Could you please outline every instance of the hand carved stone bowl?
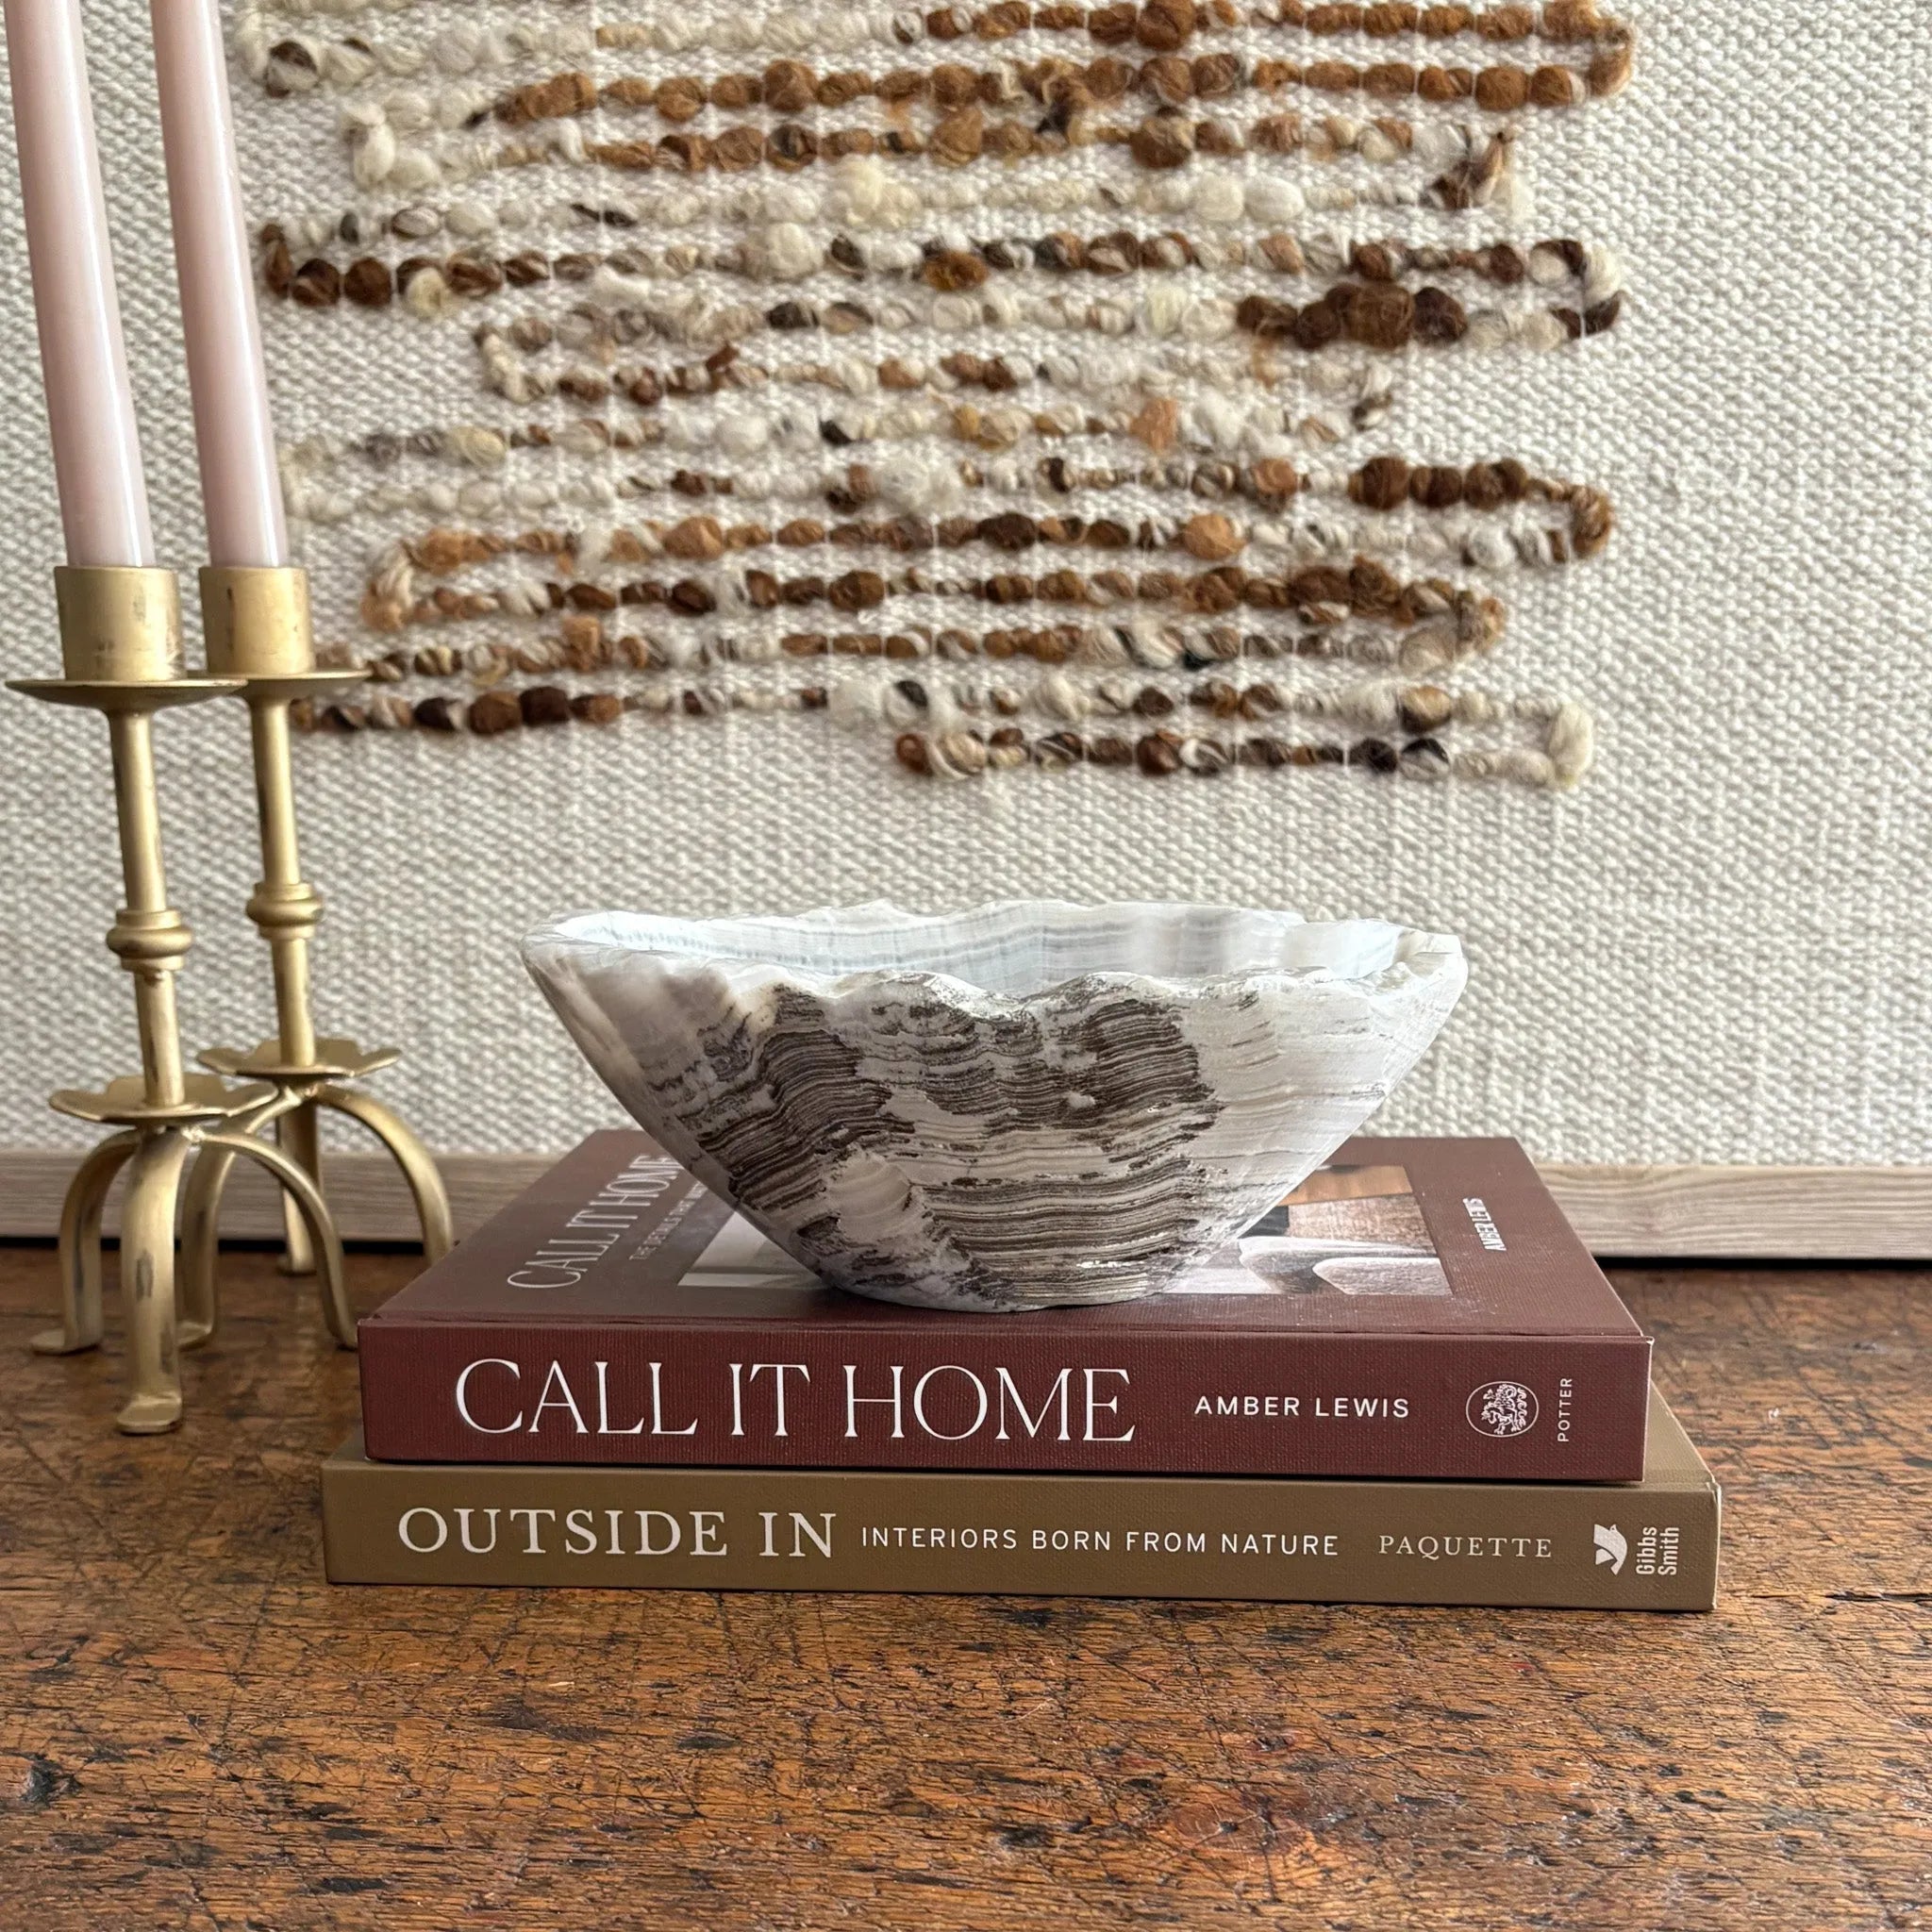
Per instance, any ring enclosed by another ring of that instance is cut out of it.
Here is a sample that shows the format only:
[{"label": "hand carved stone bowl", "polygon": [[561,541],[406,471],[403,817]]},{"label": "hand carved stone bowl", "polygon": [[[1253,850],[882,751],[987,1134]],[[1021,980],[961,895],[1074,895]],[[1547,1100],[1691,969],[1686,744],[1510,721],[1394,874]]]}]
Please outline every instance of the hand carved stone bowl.
[{"label": "hand carved stone bowl", "polygon": [[1427,1047],[1460,995],[1467,971],[1457,940],[1378,922],[1307,923],[1294,914],[1186,905],[1010,901],[930,918],[879,904],[778,918],[688,921],[610,912],[566,917],[525,941],[524,960],[588,1058],[641,1125],[781,1247],[837,1287],[887,1301],[946,1308],[1009,1311],[1144,1297],[1215,1250],[1322,1162],[1374,1110]]}]

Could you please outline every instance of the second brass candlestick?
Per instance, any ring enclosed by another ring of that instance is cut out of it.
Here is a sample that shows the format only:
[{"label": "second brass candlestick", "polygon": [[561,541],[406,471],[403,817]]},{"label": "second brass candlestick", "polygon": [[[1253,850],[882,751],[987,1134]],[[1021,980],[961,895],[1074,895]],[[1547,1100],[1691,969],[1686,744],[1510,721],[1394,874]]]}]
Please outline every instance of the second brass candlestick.
[{"label": "second brass candlestick", "polygon": [[[200,573],[208,675],[237,679],[250,714],[263,874],[245,908],[272,950],[277,1031],[251,1050],[212,1048],[199,1057],[213,1071],[266,1084],[273,1095],[237,1124],[251,1135],[274,1125],[283,1151],[305,1174],[323,1185],[318,1110],[330,1109],[361,1123],[388,1151],[409,1187],[429,1261],[449,1250],[453,1230],[447,1196],[434,1160],[396,1113],[352,1084],[399,1059],[397,1048],[362,1049],[351,1039],[317,1036],[310,1009],[308,947],[324,909],[320,896],[303,876],[298,853],[290,739],[290,706],[296,700],[332,692],[363,674],[314,668],[307,574],[296,568],[212,567]],[[235,1154],[227,1144],[210,1147],[196,1162],[185,1201],[182,1344],[204,1341],[215,1327],[219,1203]],[[317,1263],[298,1199],[284,1192],[285,1270],[310,1273]]]}]

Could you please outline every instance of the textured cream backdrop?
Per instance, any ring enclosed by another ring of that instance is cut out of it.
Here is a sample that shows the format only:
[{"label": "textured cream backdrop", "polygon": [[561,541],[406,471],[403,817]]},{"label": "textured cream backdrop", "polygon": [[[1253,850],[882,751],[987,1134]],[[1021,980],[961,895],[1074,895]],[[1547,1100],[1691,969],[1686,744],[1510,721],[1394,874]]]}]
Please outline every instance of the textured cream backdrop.
[{"label": "textured cream backdrop", "polygon": [[[1619,101],[1537,125],[1524,160],[1540,231],[1608,242],[1624,256],[1630,292],[1623,325],[1587,355],[1451,359],[1415,375],[1380,445],[1455,460],[1510,454],[1611,491],[1621,527],[1605,559],[1515,588],[1510,669],[1522,680],[1583,699],[1598,717],[1598,768],[1576,795],[1294,773],[1160,782],[1094,772],[955,786],[915,782],[866,752],[825,758],[815,728],[744,722],[431,742],[421,733],[299,746],[309,868],[332,903],[319,953],[321,1019],[411,1052],[383,1087],[446,1149],[553,1147],[613,1112],[520,974],[511,941],[543,914],[595,903],[707,911],[890,895],[924,907],[1009,892],[1210,896],[1405,917],[1462,932],[1474,960],[1470,995],[1435,1052],[1383,1118],[1391,1127],[1515,1131],[1546,1159],[1906,1162],[1932,1159],[1932,791],[1924,695],[1932,642],[1932,258],[1924,244],[1932,16],[1921,0],[1868,0],[1842,9],[1744,0],[1722,9],[1655,0],[1630,11],[1640,35],[1636,80]],[[43,1091],[133,1066],[128,991],[99,942],[117,892],[101,727],[9,698],[0,708],[0,1145],[69,1140]],[[159,537],[167,560],[192,563],[199,531],[141,0],[88,0],[91,48]],[[167,720],[162,762],[175,895],[203,937],[181,989],[191,1041],[254,1041],[270,1024],[264,958],[240,909],[255,873],[242,718],[226,706]],[[0,666],[13,675],[56,665],[48,565],[58,556],[16,195],[0,211],[6,429],[0,550],[11,593],[0,623]],[[269,353],[286,433],[382,425],[395,398],[384,383],[308,384],[294,358],[326,337],[271,315]]]}]

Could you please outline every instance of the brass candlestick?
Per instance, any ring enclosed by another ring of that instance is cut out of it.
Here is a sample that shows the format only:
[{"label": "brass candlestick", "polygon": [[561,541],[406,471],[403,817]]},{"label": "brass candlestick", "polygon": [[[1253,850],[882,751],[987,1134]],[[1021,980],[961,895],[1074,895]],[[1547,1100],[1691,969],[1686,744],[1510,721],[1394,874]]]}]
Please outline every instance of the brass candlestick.
[{"label": "brass candlestick", "polygon": [[[318,1188],[323,1183],[317,1111],[332,1108],[367,1127],[393,1158],[411,1191],[427,1259],[438,1259],[452,1244],[451,1215],[442,1181],[427,1151],[393,1111],[350,1084],[401,1058],[397,1048],[362,1049],[350,1039],[317,1036],[310,1013],[308,947],[322,915],[323,900],[302,874],[298,855],[290,741],[290,705],[359,680],[362,673],[314,668],[307,574],[297,568],[206,568],[200,575],[208,667],[249,705],[263,874],[245,908],[272,949],[277,1033],[250,1051],[216,1047],[199,1057],[213,1071],[265,1083],[271,1091],[238,1124],[249,1135],[274,1124],[282,1151]],[[216,1278],[219,1201],[237,1150],[217,1147],[198,1161],[188,1189],[184,1231],[184,1344],[206,1341],[217,1322]],[[297,1195],[284,1193],[285,1271],[311,1273],[316,1264]]]},{"label": "brass candlestick", "polygon": [[112,1080],[102,1091],[57,1091],[50,1103],[60,1112],[118,1130],[84,1158],[64,1197],[59,1237],[62,1325],[33,1338],[37,1352],[64,1354],[96,1346],[103,1334],[101,1225],[105,1194],[122,1166],[129,1169],[121,1224],[120,1274],[127,1330],[129,1395],[116,1421],[126,1433],[155,1433],[175,1426],[182,1413],[175,1286],[176,1198],[188,1156],[248,1157],[267,1168],[294,1205],[318,1262],[325,1313],[336,1341],[353,1348],[356,1337],[343,1286],[341,1248],[320,1191],[294,1159],[239,1127],[271,1097],[259,1087],[230,1088],[219,1078],[183,1071],[174,980],[192,943],[192,931],[167,898],[152,749],[152,721],[159,710],[241,690],[239,678],[183,675],[177,590],[173,573],[154,568],[68,566],[56,571],[64,676],[14,681],[11,688],[36,699],[97,710],[108,718],[126,903],[108,932],[107,944],[135,979],[142,1074]]}]

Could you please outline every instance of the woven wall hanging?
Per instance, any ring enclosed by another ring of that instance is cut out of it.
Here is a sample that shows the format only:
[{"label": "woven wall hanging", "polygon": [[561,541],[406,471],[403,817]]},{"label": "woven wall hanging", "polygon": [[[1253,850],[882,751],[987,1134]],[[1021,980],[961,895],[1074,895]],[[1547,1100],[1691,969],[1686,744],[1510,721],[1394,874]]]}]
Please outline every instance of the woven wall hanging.
[{"label": "woven wall hanging", "polygon": [[[484,738],[545,727],[694,728],[728,710],[932,777],[1090,764],[1144,775],[1307,766],[1569,788],[1591,763],[1592,724],[1580,705],[1534,688],[1535,638],[1509,636],[1511,577],[1591,558],[1613,527],[1607,495],[1514,458],[1449,465],[1383,432],[1400,386],[1435,358],[1601,355],[1620,315],[1621,272],[1607,249],[1533,227],[1519,168],[1541,124],[1619,92],[1631,66],[1628,30],[1584,0],[1494,6],[1153,0],[1144,5],[891,8],[287,0],[237,14],[240,66],[284,137],[312,143],[315,202],[260,211],[262,291],[394,389],[394,426],[372,435],[306,437],[286,453],[291,507],[310,545],[357,545],[360,635],[341,654],[374,670],[375,692],[306,720],[320,730],[401,729]],[[1504,690],[1483,675],[1501,652],[1514,660]]]}]

